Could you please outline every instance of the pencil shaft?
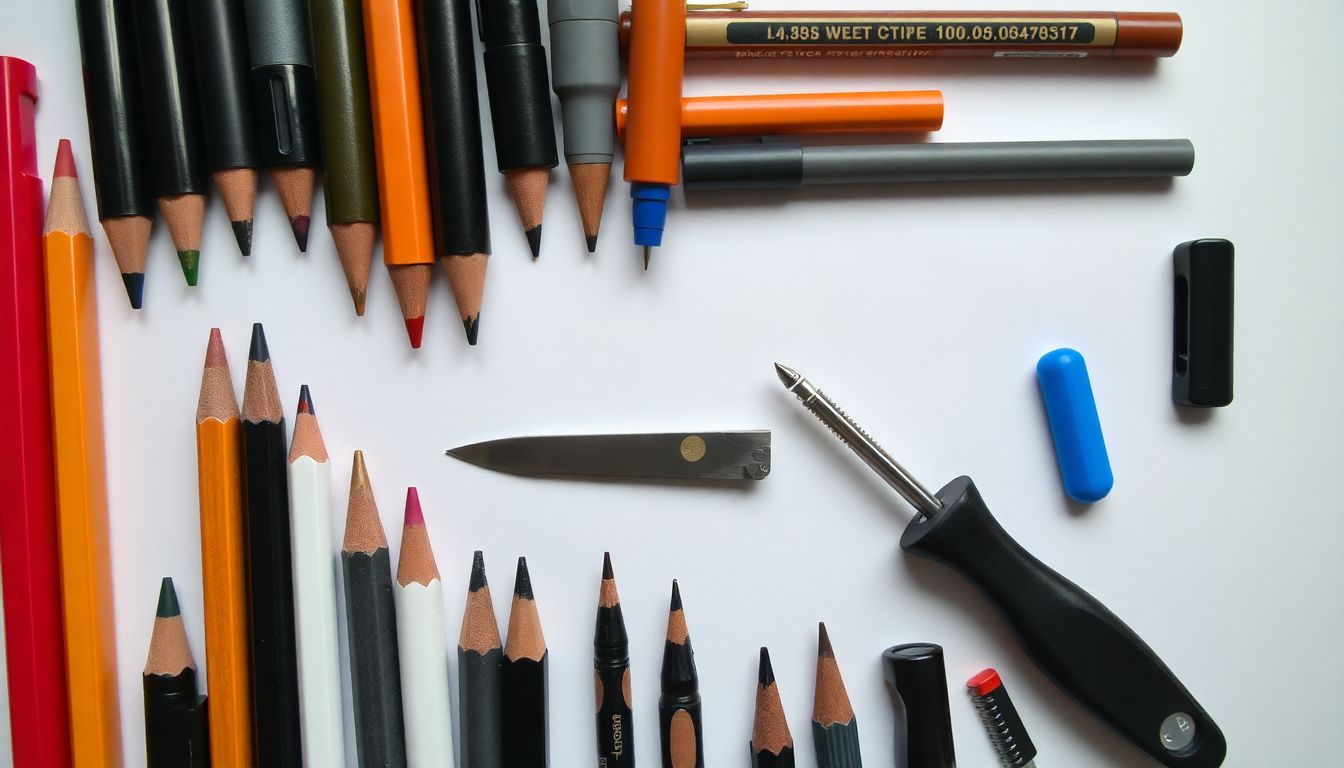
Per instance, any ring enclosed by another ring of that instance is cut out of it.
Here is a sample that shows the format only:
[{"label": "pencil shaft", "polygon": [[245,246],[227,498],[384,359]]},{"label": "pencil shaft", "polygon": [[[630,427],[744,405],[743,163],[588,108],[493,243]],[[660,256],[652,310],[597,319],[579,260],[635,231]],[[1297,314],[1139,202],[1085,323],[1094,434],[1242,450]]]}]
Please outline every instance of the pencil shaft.
[{"label": "pencil shaft", "polygon": [[448,661],[448,647],[444,629],[442,582],[435,578],[427,586],[416,582],[394,586],[397,614],[407,761],[412,768],[451,768],[455,766]]},{"label": "pencil shaft", "polygon": [[208,744],[207,697],[198,693],[195,669],[187,668],[177,675],[142,675],[146,746],[146,768],[207,768],[211,765]]},{"label": "pencil shaft", "polygon": [[294,582],[295,630],[300,686],[299,693],[302,749],[306,766],[344,766],[345,760],[337,611],[337,591],[333,565],[330,487],[331,475],[329,463],[301,455],[289,465],[290,505]]},{"label": "pencil shaft", "polygon": [[159,198],[207,192],[203,128],[199,111],[197,83],[185,0],[133,0],[145,110],[151,151],[150,158],[154,195]]},{"label": "pencil shaft", "polygon": [[496,647],[483,654],[459,648],[459,691],[461,750],[461,768],[503,768],[506,764],[503,758],[503,680],[502,676],[503,650]]},{"label": "pencil shaft", "polygon": [[504,765],[510,768],[545,768],[548,764],[548,652],[538,661],[527,658],[512,660],[505,657],[503,664],[504,710]]},{"label": "pencil shaft", "polygon": [[311,0],[314,53],[318,86],[323,145],[324,187],[328,225],[378,221],[378,196],[364,27],[360,0]]},{"label": "pencil shaft", "polygon": [[250,64],[242,4],[236,0],[187,0],[196,69],[200,85],[200,108],[204,131],[204,140],[208,166],[211,172],[241,168],[257,168],[259,161],[252,101],[249,90]]},{"label": "pencil shaft", "polygon": [[826,726],[814,721],[812,727],[818,768],[861,768],[862,764],[859,742],[857,722],[852,720],[847,723]]},{"label": "pencil shaft", "polygon": [[595,667],[597,713],[596,718],[596,730],[599,764],[608,768],[633,768],[635,761],[629,658],[628,654],[623,661],[597,663]]},{"label": "pencil shaft", "polygon": [[661,765],[665,768],[704,768],[702,708],[698,695],[692,699],[670,700],[665,697],[659,701],[659,721],[661,752]]},{"label": "pencil shaft", "polygon": [[764,750],[754,753],[753,768],[795,768],[794,751],[792,747],[785,747],[778,754]]},{"label": "pencil shaft", "polygon": [[345,579],[352,690],[358,759],[360,764],[399,768],[407,765],[402,705],[400,671],[395,609],[388,548],[380,547],[371,554],[343,552],[341,556]]},{"label": "pencil shaft", "polygon": [[478,5],[484,48],[483,57],[498,168],[501,172],[530,168],[552,168],[558,164],[546,53],[541,43],[539,14],[535,0],[498,0]]},{"label": "pencil shaft", "polygon": [[251,68],[251,89],[255,112],[261,164],[267,168],[289,168],[315,165],[319,159],[316,79],[313,66],[306,4],[301,0],[244,0]]}]

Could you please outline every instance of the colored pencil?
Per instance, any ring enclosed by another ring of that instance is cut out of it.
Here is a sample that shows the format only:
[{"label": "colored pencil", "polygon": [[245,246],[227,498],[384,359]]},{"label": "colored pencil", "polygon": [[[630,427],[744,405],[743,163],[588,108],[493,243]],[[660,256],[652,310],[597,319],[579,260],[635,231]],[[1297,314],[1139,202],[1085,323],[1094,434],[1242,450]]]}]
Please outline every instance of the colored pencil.
[{"label": "colored pencil", "polygon": [[407,493],[403,531],[394,593],[395,597],[406,742],[407,764],[413,768],[451,768],[455,765],[453,740],[447,639],[444,630],[443,598],[441,579],[433,553],[417,491],[413,486]]},{"label": "colored pencil", "polygon": [[818,768],[862,768],[857,721],[841,675],[824,622],[818,624],[818,651],[812,728]]},{"label": "colored pencil", "polygon": [[7,494],[0,512],[0,546],[13,759],[16,766],[62,766],[70,763],[70,729],[64,653],[52,652],[63,643],[50,381],[42,258],[43,192],[37,165],[35,115],[38,81],[35,68],[26,61],[0,56],[0,371],[0,486]]},{"label": "colored pencil", "polygon": [[385,260],[413,349],[421,346],[429,286],[435,260],[417,50],[411,0],[364,0],[364,17],[375,152]]},{"label": "colored pencil", "polygon": [[254,756],[258,766],[298,766],[302,762],[298,691],[298,663],[296,657],[293,584],[284,419],[270,354],[262,325],[258,322],[253,328],[242,410],[247,522],[248,563],[253,667],[253,714],[256,752]]},{"label": "colored pencil", "polygon": [[545,768],[548,764],[548,654],[525,558],[519,557],[503,667],[504,717],[504,764],[510,768]]},{"label": "colored pencil", "polygon": [[503,768],[503,686],[502,675],[503,651],[481,551],[475,551],[468,593],[458,647],[459,703],[460,709],[461,768]]},{"label": "colored pencil", "polygon": [[609,553],[605,553],[598,605],[594,642],[594,666],[597,709],[596,726],[598,763],[607,768],[632,768],[635,764],[634,735],[632,712],[629,642]]},{"label": "colored pencil", "polygon": [[185,0],[133,0],[138,53],[149,141],[153,192],[170,231],[187,285],[195,286],[198,280],[202,229],[207,190],[203,128],[198,105],[198,88]]},{"label": "colored pencil", "polygon": [[767,648],[761,647],[760,655],[755,715],[750,746],[753,755],[752,768],[795,768],[793,742],[786,720]]},{"label": "colored pencil", "polygon": [[[197,675],[172,579],[165,576],[162,581],[154,625],[142,679],[146,744],[147,768],[209,768],[210,762],[207,696],[197,693]],[[106,756],[120,762],[120,752]]]},{"label": "colored pencil", "polygon": [[210,333],[196,418],[198,472],[207,665],[207,685],[211,701],[209,716],[212,763],[217,766],[252,766],[251,669],[249,650],[249,614],[245,550],[242,463],[242,440],[237,402],[220,331],[215,327]]},{"label": "colored pencil", "polygon": [[699,681],[678,583],[673,582],[661,675],[661,693],[659,701],[659,721],[661,752],[661,765],[665,768],[704,768],[703,730]]},{"label": "colored pencil", "polygon": [[106,475],[98,329],[92,243],[70,143],[63,139],[59,145],[48,205],[44,241],[58,513],[60,531],[62,600],[66,638],[67,687],[72,727],[72,754],[75,767],[121,765],[120,722],[113,595],[108,536]]},{"label": "colored pencil", "polygon": [[395,607],[388,546],[372,491],[362,451],[355,451],[346,524],[341,554],[344,578],[356,745],[359,765],[396,767],[407,766],[406,757]]},{"label": "colored pencil", "polygon": [[148,167],[149,160],[131,3],[108,0],[77,0],[75,4],[83,69],[85,97],[98,214],[116,261],[132,309],[142,308],[147,253],[154,214]]},{"label": "colored pencil", "polygon": [[337,586],[333,577],[330,463],[307,384],[301,390],[289,456],[289,480],[292,562],[294,578],[295,635],[299,668],[299,705],[304,765],[310,768],[345,765],[342,704],[343,689],[341,680],[337,612]]},{"label": "colored pencil", "polygon": [[364,29],[360,0],[310,0],[322,135],[323,175],[327,221],[358,317],[364,314],[378,219],[378,198]]},{"label": "colored pencil", "polygon": [[249,52],[242,4],[236,0],[188,0],[187,13],[190,20],[196,72],[201,85],[199,103],[203,125],[207,165],[225,208],[241,255],[250,255],[260,159],[250,85]]}]

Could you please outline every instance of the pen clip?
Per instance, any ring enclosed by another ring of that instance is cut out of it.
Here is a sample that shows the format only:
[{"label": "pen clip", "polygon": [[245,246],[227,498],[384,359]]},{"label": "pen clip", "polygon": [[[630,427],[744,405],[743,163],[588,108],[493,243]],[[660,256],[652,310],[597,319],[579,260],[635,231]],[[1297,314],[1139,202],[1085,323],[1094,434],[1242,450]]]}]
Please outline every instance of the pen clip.
[{"label": "pen clip", "polygon": [[750,4],[745,0],[737,0],[734,2],[723,2],[715,3],[711,2],[699,3],[686,3],[686,9],[688,12],[721,10],[742,11],[748,10]]}]

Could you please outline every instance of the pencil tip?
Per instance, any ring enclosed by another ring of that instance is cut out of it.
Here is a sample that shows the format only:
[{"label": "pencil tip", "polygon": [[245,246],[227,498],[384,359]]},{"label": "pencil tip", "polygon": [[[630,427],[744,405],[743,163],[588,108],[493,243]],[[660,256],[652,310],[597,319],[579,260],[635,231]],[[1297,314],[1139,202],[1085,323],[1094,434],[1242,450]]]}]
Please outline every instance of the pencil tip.
[{"label": "pencil tip", "polygon": [[315,409],[308,384],[301,385],[298,407],[298,413],[305,413],[315,416]]},{"label": "pencil tip", "polygon": [[598,234],[591,234],[589,235],[585,235],[587,249],[590,254],[596,252],[598,238]]},{"label": "pencil tip", "polygon": [[67,139],[61,139],[59,143],[56,158],[54,173],[54,178],[77,178],[77,170],[70,141]]},{"label": "pencil tip", "polygon": [[137,310],[142,309],[144,285],[144,274],[141,272],[128,272],[122,274],[122,278],[127,294],[131,308]]},{"label": "pencil tip", "polygon": [[678,582],[674,579],[672,584],[672,588],[670,606],[670,612],[678,611],[683,609],[682,600]]},{"label": "pencil tip", "polygon": [[474,552],[472,568],[469,585],[469,590],[475,592],[487,586],[487,582],[483,555],[482,551],[478,550]]},{"label": "pencil tip", "polygon": [[519,557],[517,568],[514,593],[516,597],[528,600],[533,600],[534,598],[530,577],[525,557]]},{"label": "pencil tip", "polygon": [[261,323],[254,323],[252,330],[251,343],[249,353],[249,360],[253,362],[265,362],[270,360],[270,355],[263,327]]},{"label": "pencil tip", "polygon": [[156,610],[156,618],[170,618],[180,615],[180,608],[172,579],[171,577],[164,577],[161,582],[161,587]]},{"label": "pencil tip", "polygon": [[416,487],[408,487],[404,515],[404,526],[424,526],[425,524],[421,505]]},{"label": "pencil tip", "polygon": [[249,219],[247,220],[232,221],[231,225],[233,233],[241,254],[245,257],[250,256],[253,227],[253,221]]},{"label": "pencil tip", "polygon": [[369,485],[369,479],[366,464],[362,450],[355,450],[353,454],[352,475],[351,483],[352,487]]},{"label": "pencil tip", "polygon": [[480,317],[479,312],[477,315],[463,319],[463,323],[468,343],[472,346],[477,345],[478,340]]},{"label": "pencil tip", "polygon": [[650,262],[652,250],[652,246],[644,246],[643,251],[643,266],[645,271],[648,270]]},{"label": "pencil tip", "polygon": [[758,675],[758,682],[761,687],[765,687],[774,683],[775,679],[768,650],[765,646],[760,648],[760,657]]},{"label": "pencil tip", "polygon": [[541,245],[542,225],[538,225],[530,229],[525,232],[529,245],[532,254],[535,260],[539,256]]},{"label": "pencil tip", "polygon": [[351,286],[350,291],[357,318],[365,315],[367,295],[365,291]]},{"label": "pencil tip", "polygon": [[609,552],[604,552],[604,556],[602,576],[602,580],[610,580],[614,579],[614,573]]},{"label": "pencil tip", "polygon": [[300,252],[306,252],[308,245],[310,222],[310,217],[307,215],[298,215],[290,217],[290,225]]},{"label": "pencil tip", "polygon": [[227,360],[222,340],[222,336],[219,328],[211,328],[207,348],[205,364],[206,367],[227,367]]},{"label": "pencil tip", "polygon": [[406,318],[405,325],[412,349],[417,349],[421,348],[424,326],[424,315],[413,318]]},{"label": "pencil tip", "polygon": [[777,362],[774,365],[777,376],[783,385],[788,389],[792,389],[801,379],[801,375],[794,370]]},{"label": "pencil tip", "polygon": [[199,264],[200,254],[199,250],[178,250],[177,253],[179,260],[186,282],[189,287],[193,287],[197,286],[199,270]]},{"label": "pencil tip", "polygon": [[818,656],[822,658],[834,658],[834,651],[824,622],[819,622],[818,627]]}]

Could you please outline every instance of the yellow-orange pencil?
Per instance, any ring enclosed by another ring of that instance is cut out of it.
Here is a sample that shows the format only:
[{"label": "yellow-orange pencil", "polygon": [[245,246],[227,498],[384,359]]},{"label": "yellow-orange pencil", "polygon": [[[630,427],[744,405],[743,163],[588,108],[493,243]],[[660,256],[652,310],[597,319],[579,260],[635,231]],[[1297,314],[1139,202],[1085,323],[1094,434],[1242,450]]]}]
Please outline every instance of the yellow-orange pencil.
[{"label": "yellow-orange pencil", "polygon": [[72,756],[74,768],[122,766],[113,600],[108,537],[106,480],[97,311],[93,261],[93,246],[69,140],[60,140],[51,187],[43,243],[44,247],[58,516]]},{"label": "yellow-orange pencil", "polygon": [[203,585],[204,589],[210,745],[213,766],[252,766],[252,735],[249,642],[249,615],[244,548],[241,458],[241,431],[239,410],[220,333],[218,329],[211,329],[196,416]]}]

